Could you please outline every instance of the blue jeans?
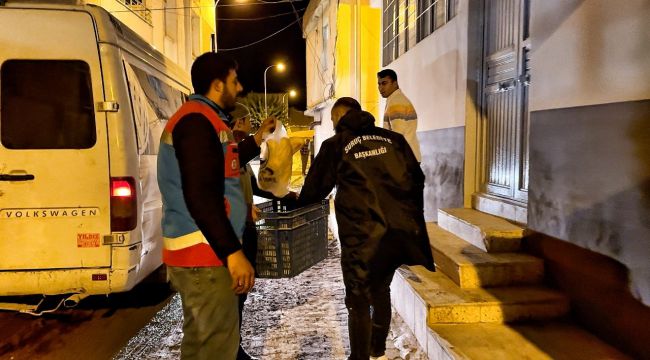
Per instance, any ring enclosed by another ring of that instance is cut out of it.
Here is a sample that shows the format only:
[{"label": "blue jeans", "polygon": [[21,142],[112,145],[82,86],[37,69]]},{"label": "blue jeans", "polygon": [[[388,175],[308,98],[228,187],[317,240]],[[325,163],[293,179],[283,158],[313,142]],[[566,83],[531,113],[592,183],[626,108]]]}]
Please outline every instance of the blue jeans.
[{"label": "blue jeans", "polygon": [[181,348],[181,360],[211,360],[215,359],[232,360],[236,359],[240,339],[239,328],[238,297],[231,288],[232,282],[229,272],[225,266],[217,267],[197,267],[193,268],[175,267],[169,266],[168,270],[169,278],[173,287],[180,293],[184,313],[183,337]]}]

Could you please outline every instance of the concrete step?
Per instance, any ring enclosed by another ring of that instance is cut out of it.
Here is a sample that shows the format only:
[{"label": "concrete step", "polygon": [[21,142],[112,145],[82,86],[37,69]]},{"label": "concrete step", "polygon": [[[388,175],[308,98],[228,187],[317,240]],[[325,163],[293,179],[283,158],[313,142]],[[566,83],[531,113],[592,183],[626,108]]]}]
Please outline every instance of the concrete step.
[{"label": "concrete step", "polygon": [[[502,294],[486,295],[487,291],[481,290],[473,291],[461,290],[442,274],[429,272],[421,266],[399,268],[391,285],[393,306],[413,332],[430,360],[452,360],[464,359],[483,360],[502,359],[506,360],[533,359],[571,359],[582,360],[603,359],[626,360],[631,359],[600,340],[591,334],[568,322],[561,320],[553,320],[531,321],[507,324],[496,322],[456,323],[450,324],[434,324],[426,318],[431,316],[432,308],[439,307],[446,301],[459,308],[467,307],[458,312],[470,316],[473,307],[490,307],[490,301],[480,301],[492,297],[493,302],[505,300],[502,304],[504,311],[502,315],[513,314],[511,306],[520,307],[515,311],[528,318],[536,306],[535,302],[545,301],[538,296],[533,296],[527,303],[526,294],[544,292],[539,288],[510,288],[516,292],[520,289],[520,293],[508,298]],[[568,303],[558,293],[547,291],[548,295],[546,299],[551,303],[559,301],[559,306],[553,313],[560,315],[568,311]],[[454,297],[469,300],[463,305],[457,306]],[[540,315],[553,315],[546,308]],[[517,298],[522,301],[517,305],[511,301]],[[462,292],[467,293],[464,297],[458,294]],[[528,305],[533,307],[523,311]]]},{"label": "concrete step", "polygon": [[431,272],[420,266],[400,268],[396,274],[392,284],[393,303],[396,308],[412,314],[408,315],[404,318],[407,324],[412,323],[415,328],[417,322],[426,323],[430,325],[444,323],[496,323],[509,322],[532,319],[543,319],[559,317],[565,315],[569,308],[569,303],[566,297],[555,291],[541,287],[530,286],[493,288],[489,289],[461,289],[441,272]]},{"label": "concrete step", "polygon": [[427,329],[426,344],[420,344],[426,352],[429,360],[449,360],[454,359],[491,360],[495,359],[508,360],[530,359],[541,360],[561,359],[582,360],[604,359],[613,360],[627,360],[631,358],[575,325],[567,322],[553,321],[531,322],[523,324],[474,324],[434,325]]},{"label": "concrete step", "polygon": [[544,274],[543,260],[529,255],[513,253],[487,253],[433,223],[428,223],[427,228],[436,266],[438,270],[442,272],[462,288],[492,287],[497,286],[529,284],[536,284],[541,282]]},{"label": "concrete step", "polygon": [[438,214],[438,225],[444,229],[450,232],[473,245],[487,252],[514,252],[519,251],[521,240],[526,234],[526,229],[511,223],[501,218],[472,209],[462,208],[456,208],[452,209],[439,209]]}]

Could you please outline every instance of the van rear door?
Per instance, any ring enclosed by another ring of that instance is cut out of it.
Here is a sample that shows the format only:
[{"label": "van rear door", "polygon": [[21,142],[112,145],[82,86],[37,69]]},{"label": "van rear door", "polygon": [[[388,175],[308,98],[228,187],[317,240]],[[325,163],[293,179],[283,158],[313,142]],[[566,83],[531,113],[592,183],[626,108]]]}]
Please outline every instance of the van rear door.
[{"label": "van rear door", "polygon": [[104,101],[99,55],[94,24],[91,14],[81,11],[5,8],[0,7],[0,23],[5,31],[0,31],[0,270],[85,268],[110,266],[110,246],[102,244],[103,236],[110,234],[109,164],[107,142],[106,113],[96,112],[96,103]]}]

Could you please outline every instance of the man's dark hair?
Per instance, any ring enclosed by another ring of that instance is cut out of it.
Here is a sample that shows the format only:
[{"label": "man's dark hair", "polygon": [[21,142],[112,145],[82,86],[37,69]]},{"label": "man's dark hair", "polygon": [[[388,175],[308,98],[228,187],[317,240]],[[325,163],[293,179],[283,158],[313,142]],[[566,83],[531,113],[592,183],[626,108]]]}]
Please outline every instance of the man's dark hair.
[{"label": "man's dark hair", "polygon": [[351,97],[340,97],[334,104],[332,108],[337,108],[335,107],[343,106],[347,108],[353,110],[360,111],[362,110],[361,106],[358,101]]},{"label": "man's dark hair", "polygon": [[191,79],[195,94],[205,95],[208,93],[211,83],[216,79],[225,82],[230,71],[239,69],[236,61],[230,57],[220,53],[208,52],[196,58],[191,68]]},{"label": "man's dark hair", "polygon": [[391,69],[385,69],[378,72],[377,75],[378,78],[390,77],[391,78],[393,82],[397,81],[397,75],[395,71]]}]

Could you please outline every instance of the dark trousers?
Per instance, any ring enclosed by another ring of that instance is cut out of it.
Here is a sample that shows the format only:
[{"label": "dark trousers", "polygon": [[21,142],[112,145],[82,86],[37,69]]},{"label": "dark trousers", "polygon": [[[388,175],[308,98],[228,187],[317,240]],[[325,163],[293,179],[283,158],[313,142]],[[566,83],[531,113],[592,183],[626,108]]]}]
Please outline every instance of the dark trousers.
[{"label": "dark trousers", "polygon": [[348,266],[343,265],[343,273],[346,290],[345,302],[348,312],[348,322],[351,354],[348,360],[366,360],[371,356],[380,356],[385,353],[387,337],[390,329],[391,315],[390,285],[397,266],[390,265],[381,270],[367,272],[367,277],[363,275],[359,276],[359,271],[351,271]]},{"label": "dark trousers", "polygon": [[[255,223],[251,223],[247,222],[244,231],[242,238],[242,243],[243,251],[246,257],[254,268],[256,267],[257,243],[257,233]],[[247,294],[239,295],[239,325],[240,333],[241,335],[242,316],[243,311],[245,302],[247,298]],[[238,354],[238,359],[241,358],[241,354]],[[240,345],[241,343],[241,336],[240,337]],[[240,347],[240,352],[242,350]]]}]

